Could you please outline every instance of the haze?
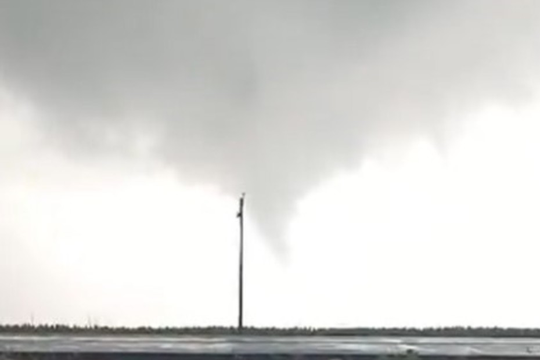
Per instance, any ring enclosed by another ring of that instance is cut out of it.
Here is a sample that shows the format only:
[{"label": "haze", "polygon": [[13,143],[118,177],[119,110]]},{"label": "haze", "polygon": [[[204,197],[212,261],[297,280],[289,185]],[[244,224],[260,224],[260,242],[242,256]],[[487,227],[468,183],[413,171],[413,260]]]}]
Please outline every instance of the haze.
[{"label": "haze", "polygon": [[38,0],[0,0],[0,239],[2,248],[0,266],[0,322],[42,322],[171,325],[233,324],[235,319],[237,223],[235,217],[237,195],[247,191],[246,323],[251,325],[358,326],[488,325],[511,326],[540,326],[531,314],[540,298],[535,283],[539,204],[539,107],[540,3],[530,0],[424,1],[217,1],[120,0],[98,1]]}]

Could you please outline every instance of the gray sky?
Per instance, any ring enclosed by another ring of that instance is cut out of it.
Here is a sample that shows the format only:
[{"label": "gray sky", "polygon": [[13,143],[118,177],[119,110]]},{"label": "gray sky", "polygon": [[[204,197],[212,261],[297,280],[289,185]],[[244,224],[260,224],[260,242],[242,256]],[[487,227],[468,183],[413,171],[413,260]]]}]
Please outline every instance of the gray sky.
[{"label": "gray sky", "polygon": [[[5,260],[0,282],[14,293],[1,301],[0,320],[23,321],[35,312],[52,321],[77,321],[94,316],[111,323],[195,323],[226,323],[234,318],[234,292],[235,196],[246,190],[254,250],[251,295],[255,308],[283,301],[283,307],[295,309],[321,293],[343,293],[351,284],[314,286],[309,279],[326,276],[364,278],[367,264],[343,268],[344,257],[353,264],[371,250],[371,261],[386,262],[389,255],[379,251],[399,238],[403,252],[421,250],[435,268],[444,256],[438,249],[497,233],[503,241],[514,241],[515,231],[504,232],[494,218],[534,224],[533,194],[527,193],[519,207],[486,216],[487,198],[512,201],[512,190],[535,178],[534,118],[539,79],[540,32],[540,3],[533,1],[317,1],[144,1],[0,0],[0,158],[3,164],[0,185],[0,235]],[[325,300],[299,318],[290,320],[296,309],[275,320],[280,324],[342,324],[349,321],[378,323],[352,303],[339,315],[315,315]],[[201,299],[217,297],[226,299],[211,312],[194,311]],[[364,284],[367,289],[390,283],[391,275],[381,275]],[[125,294],[122,299],[142,298],[117,313],[119,290]],[[431,281],[419,271],[409,279],[421,289]],[[402,259],[393,259],[385,268],[389,274],[402,271]],[[511,167],[513,176],[502,181],[495,163]],[[396,309],[396,316],[379,324],[410,324]],[[465,274],[449,272],[443,283],[459,283]],[[483,324],[485,318],[463,316],[462,324]],[[80,297],[86,291],[102,299],[92,305]],[[475,255],[490,253],[495,245],[481,243]],[[195,292],[190,284],[208,284],[204,293]],[[417,314],[419,324],[428,323],[430,316]],[[269,324],[276,314],[257,320]],[[140,311],[151,304],[160,311]],[[185,252],[180,261],[170,253]],[[188,319],[179,307],[190,308]],[[441,318],[434,325],[455,321]],[[445,231],[458,225],[461,232]]]}]

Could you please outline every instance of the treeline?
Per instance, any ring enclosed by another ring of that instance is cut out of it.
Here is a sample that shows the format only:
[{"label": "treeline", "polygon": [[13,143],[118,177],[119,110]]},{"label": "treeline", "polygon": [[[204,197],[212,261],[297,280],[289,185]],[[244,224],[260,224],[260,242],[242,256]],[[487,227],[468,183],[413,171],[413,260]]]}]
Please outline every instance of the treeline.
[{"label": "treeline", "polygon": [[[249,327],[243,329],[242,334],[250,335],[312,336],[320,335],[329,336],[418,336],[433,337],[437,336],[452,337],[535,337],[540,338],[540,329],[524,328],[484,328],[462,327],[432,328],[259,328]],[[40,325],[22,324],[20,325],[0,325],[0,334],[44,334],[97,335],[234,335],[239,333],[235,327],[126,327],[91,326],[48,325]]]}]

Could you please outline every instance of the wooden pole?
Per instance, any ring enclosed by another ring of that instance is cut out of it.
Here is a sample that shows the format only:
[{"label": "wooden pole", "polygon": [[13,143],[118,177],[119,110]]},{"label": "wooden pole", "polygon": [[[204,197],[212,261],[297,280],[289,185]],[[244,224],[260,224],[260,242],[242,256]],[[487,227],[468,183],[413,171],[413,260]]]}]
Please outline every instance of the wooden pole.
[{"label": "wooden pole", "polygon": [[245,194],[243,193],[239,201],[239,210],[237,216],[239,218],[240,232],[239,257],[239,284],[238,288],[239,292],[238,305],[239,306],[238,313],[238,330],[241,332],[243,329],[243,298],[244,282],[243,273],[244,251],[244,228],[243,224],[244,216],[244,210],[243,212],[244,204]]}]

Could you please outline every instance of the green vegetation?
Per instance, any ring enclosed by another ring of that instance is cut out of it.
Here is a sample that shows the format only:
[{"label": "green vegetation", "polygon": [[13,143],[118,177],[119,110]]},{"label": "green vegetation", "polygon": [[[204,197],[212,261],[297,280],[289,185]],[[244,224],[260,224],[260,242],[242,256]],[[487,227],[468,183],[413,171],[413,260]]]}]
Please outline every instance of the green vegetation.
[{"label": "green vegetation", "polygon": [[[323,335],[330,336],[424,336],[431,337],[435,336],[456,337],[540,337],[540,329],[500,328],[485,328],[452,327],[448,328],[245,328],[242,333],[248,335],[262,335],[303,336]],[[109,335],[231,335],[238,334],[238,329],[231,327],[162,327],[158,328],[148,327],[138,327],[134,328],[124,327],[90,326],[40,325],[20,324],[22,325],[0,325],[0,334],[54,334]]]}]

